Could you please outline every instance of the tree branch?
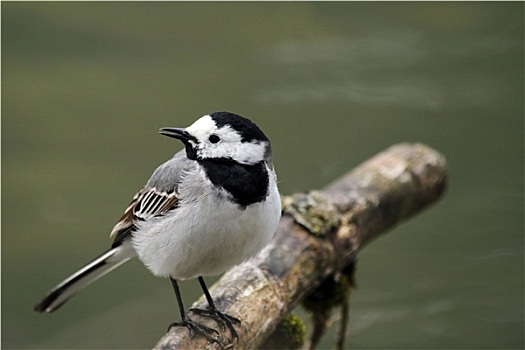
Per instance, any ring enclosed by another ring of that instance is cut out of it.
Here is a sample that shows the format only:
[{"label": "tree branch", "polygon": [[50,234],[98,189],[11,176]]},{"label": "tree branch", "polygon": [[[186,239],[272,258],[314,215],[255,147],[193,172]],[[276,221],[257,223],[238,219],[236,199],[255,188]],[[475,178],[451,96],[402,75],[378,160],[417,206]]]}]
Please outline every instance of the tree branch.
[{"label": "tree branch", "polygon": [[[218,308],[222,311],[241,320],[242,324],[236,327],[240,341],[232,343],[231,334],[212,321],[189,312],[190,317],[196,321],[220,331],[218,338],[225,348],[247,349],[257,348],[276,328],[279,323],[304,297],[318,286],[329,276],[336,275],[354,261],[359,250],[376,238],[402,221],[419,212],[438,199],[444,192],[447,182],[447,171],[445,158],[435,151],[421,144],[399,144],[390,148],[364,163],[322,191],[283,197],[284,213],[273,241],[256,257],[228,271],[210,290]],[[155,349],[220,349],[218,344],[211,344],[202,337],[189,338],[187,328],[175,327],[158,342]],[[202,297],[193,307],[207,307]]]}]

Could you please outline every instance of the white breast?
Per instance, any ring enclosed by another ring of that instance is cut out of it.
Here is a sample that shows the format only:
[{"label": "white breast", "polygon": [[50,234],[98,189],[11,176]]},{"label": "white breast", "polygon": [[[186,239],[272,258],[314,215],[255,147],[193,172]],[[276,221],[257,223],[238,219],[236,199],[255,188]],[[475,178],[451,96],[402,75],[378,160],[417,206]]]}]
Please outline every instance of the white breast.
[{"label": "white breast", "polygon": [[217,275],[253,256],[265,246],[273,237],[280,217],[281,203],[277,188],[275,175],[270,170],[270,191],[265,201],[250,205],[244,210],[227,199],[224,191],[214,189],[202,171],[186,175],[179,188],[180,206],[166,215],[137,223],[138,229],[133,235],[133,245],[140,259],[155,276],[170,277],[181,280],[209,275]]}]

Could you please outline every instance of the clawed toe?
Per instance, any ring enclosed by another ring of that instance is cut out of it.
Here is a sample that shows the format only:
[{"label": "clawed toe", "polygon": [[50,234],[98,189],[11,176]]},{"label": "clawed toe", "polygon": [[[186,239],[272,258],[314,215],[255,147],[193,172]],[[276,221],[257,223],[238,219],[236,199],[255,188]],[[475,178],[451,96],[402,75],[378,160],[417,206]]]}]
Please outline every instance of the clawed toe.
[{"label": "clawed toe", "polygon": [[200,308],[193,308],[189,310],[199,315],[207,316],[213,319],[224,327],[225,325],[229,330],[232,336],[238,340],[239,340],[238,334],[233,326],[234,323],[238,325],[242,322],[240,320],[230,315],[223,313],[218,310],[214,308],[198,309]]},{"label": "clawed toe", "polygon": [[168,328],[168,333],[172,327],[184,327],[188,329],[190,337],[192,340],[196,333],[206,338],[210,342],[214,342],[222,346],[222,344],[214,337],[211,335],[214,333],[218,335],[220,333],[216,330],[211,328],[195,322],[187,318],[184,321],[171,323]]},{"label": "clawed toe", "polygon": [[[168,333],[172,327],[187,327],[191,339],[197,333],[205,338],[210,342],[214,342],[218,344],[222,347],[222,345],[212,334],[219,335],[219,332],[216,330],[195,322],[186,316],[177,280],[170,276],[170,280],[174,289],[176,295],[182,322],[175,322],[171,324],[168,329]],[[238,343],[239,339],[238,334],[232,324],[240,325],[241,321],[233,316],[218,311],[214,304],[213,300],[206,286],[203,278],[199,275],[198,279],[208,302],[209,307],[205,309],[193,308],[189,310],[195,313],[195,314],[210,317],[222,326],[224,330],[227,326],[233,338],[236,338]]]}]

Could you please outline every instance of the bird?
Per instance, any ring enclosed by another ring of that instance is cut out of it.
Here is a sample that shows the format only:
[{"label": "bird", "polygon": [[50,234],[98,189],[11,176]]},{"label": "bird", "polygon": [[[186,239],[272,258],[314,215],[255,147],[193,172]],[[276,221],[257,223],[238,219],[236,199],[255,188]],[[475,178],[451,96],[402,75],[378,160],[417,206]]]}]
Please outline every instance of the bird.
[{"label": "bird", "polygon": [[264,248],[274,236],[281,214],[281,203],[276,174],[272,162],[272,152],[269,139],[257,125],[248,119],[234,113],[222,111],[204,115],[186,128],[160,128],[159,134],[180,140],[185,147],[155,170],[145,185],[138,191],[110,234],[113,241],[109,249],[60,283],[33,307],[36,312],[50,313],[58,309],[78,292],[131,259],[137,257],[153,275],[169,279],[176,295],[181,321],[171,323],[169,327],[186,327],[192,339],[197,333],[216,343],[216,330],[196,322],[186,314],[177,282],[197,278],[208,303],[207,309],[189,309],[197,314],[211,317],[223,326],[227,326],[233,337],[239,339],[233,324],[239,324],[240,320],[218,310],[206,286],[203,276],[217,275],[251,258]]}]

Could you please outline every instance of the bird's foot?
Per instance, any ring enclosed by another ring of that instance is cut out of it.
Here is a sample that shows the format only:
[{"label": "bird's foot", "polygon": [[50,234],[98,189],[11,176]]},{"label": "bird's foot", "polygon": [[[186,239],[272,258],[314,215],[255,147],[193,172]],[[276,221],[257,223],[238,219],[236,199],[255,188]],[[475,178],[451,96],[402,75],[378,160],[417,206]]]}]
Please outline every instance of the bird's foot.
[{"label": "bird's foot", "polygon": [[224,326],[228,327],[229,331],[230,331],[231,335],[239,341],[239,337],[237,332],[233,326],[234,323],[238,325],[242,322],[238,319],[225,313],[221,312],[215,308],[205,308],[207,309],[192,308],[189,310],[198,315],[207,316],[213,319],[218,323],[219,323],[224,327]]},{"label": "bird's foot", "polygon": [[212,336],[213,333],[218,334],[220,333],[216,330],[195,322],[190,319],[186,317],[185,321],[171,323],[168,328],[168,333],[172,327],[184,327],[188,329],[190,338],[193,339],[196,333],[200,335],[207,339],[210,343],[214,342],[223,347],[219,340]]}]

